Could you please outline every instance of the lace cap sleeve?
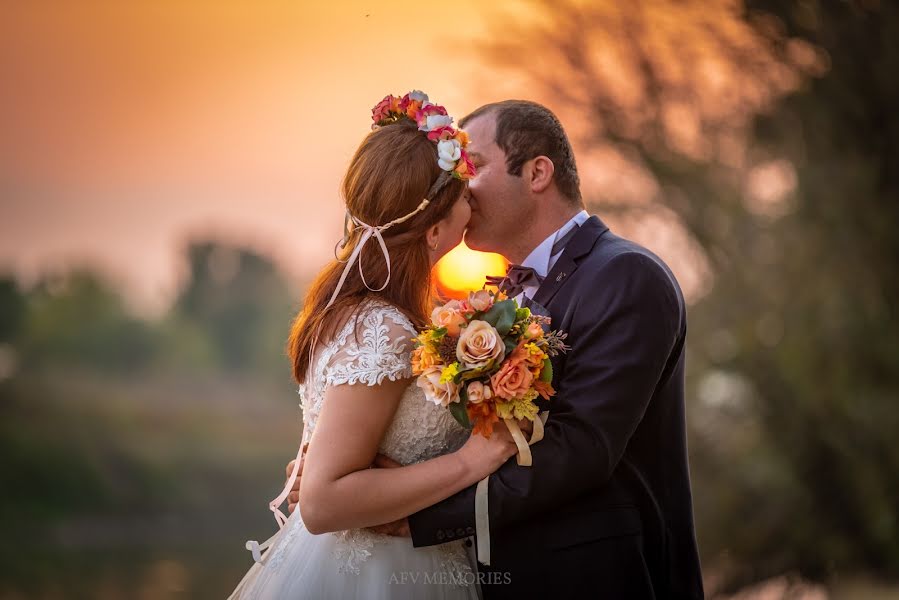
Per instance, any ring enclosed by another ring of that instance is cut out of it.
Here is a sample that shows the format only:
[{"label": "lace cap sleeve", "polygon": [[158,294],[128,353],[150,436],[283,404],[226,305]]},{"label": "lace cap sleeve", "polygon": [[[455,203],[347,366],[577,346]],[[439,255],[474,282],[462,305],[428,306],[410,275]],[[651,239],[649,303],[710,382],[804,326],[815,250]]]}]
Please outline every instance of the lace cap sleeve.
[{"label": "lace cap sleeve", "polygon": [[411,354],[414,339],[417,333],[409,319],[393,306],[379,303],[373,303],[361,310],[358,316],[351,317],[337,337],[332,341],[333,353],[327,361],[324,372],[326,386],[346,384],[361,384],[371,386],[381,384],[386,378],[392,381],[412,377]]}]

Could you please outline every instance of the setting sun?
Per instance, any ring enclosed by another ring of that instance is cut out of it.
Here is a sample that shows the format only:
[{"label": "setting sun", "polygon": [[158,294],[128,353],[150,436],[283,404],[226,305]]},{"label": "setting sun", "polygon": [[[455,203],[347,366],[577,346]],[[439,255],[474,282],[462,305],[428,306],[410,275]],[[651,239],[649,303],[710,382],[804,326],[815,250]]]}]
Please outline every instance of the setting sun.
[{"label": "setting sun", "polygon": [[500,254],[478,252],[470,249],[463,242],[443,257],[435,266],[437,279],[442,290],[449,296],[461,296],[468,291],[481,289],[487,275],[501,275],[505,273],[507,262]]}]

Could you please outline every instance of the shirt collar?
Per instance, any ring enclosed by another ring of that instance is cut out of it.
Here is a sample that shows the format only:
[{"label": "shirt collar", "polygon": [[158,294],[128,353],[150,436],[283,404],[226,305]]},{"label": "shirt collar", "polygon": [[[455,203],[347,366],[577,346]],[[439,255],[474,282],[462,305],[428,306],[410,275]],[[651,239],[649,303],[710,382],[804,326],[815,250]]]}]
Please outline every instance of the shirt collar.
[{"label": "shirt collar", "polygon": [[546,277],[551,267],[552,259],[551,253],[552,248],[556,241],[566,234],[570,229],[576,225],[580,226],[589,219],[589,214],[586,210],[582,210],[555,232],[549,236],[529,254],[522,264],[522,266],[533,268],[541,277]]}]

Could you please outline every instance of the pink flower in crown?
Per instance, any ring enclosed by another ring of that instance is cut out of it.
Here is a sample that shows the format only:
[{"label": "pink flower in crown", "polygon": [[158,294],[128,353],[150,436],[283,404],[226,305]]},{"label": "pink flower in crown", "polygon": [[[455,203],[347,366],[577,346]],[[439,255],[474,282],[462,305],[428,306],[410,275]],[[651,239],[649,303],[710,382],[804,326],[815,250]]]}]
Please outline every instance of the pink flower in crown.
[{"label": "pink flower in crown", "polygon": [[428,98],[427,95],[419,91],[412,91],[403,96],[398,105],[399,111],[406,114],[411,119],[415,120],[417,112],[420,110],[424,103],[428,102]]},{"label": "pink flower in crown", "polygon": [[391,112],[395,112],[398,107],[398,99],[392,95],[388,95],[372,109],[372,118],[374,123],[376,124],[389,117]]},{"label": "pink flower in crown", "polygon": [[421,107],[416,113],[415,118],[420,130],[428,132],[437,128],[448,126],[452,123],[452,119],[447,113],[446,109],[439,105],[430,104],[426,102]]},{"label": "pink flower in crown", "polygon": [[452,139],[456,138],[457,131],[450,125],[438,127],[428,132],[428,139],[432,141],[436,141]]},{"label": "pink flower in crown", "polygon": [[418,111],[416,115],[416,121],[421,122],[425,117],[433,115],[448,115],[447,110],[442,106],[425,102]]}]

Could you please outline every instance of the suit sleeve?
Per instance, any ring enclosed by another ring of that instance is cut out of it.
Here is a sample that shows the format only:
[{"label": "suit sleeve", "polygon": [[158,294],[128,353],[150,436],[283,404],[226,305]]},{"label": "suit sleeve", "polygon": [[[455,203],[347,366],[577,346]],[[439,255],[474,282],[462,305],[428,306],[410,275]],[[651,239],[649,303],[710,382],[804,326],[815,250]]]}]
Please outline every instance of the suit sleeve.
[{"label": "suit sleeve", "polygon": [[[645,412],[683,328],[682,308],[674,282],[660,264],[639,253],[624,253],[611,259],[591,276],[591,294],[578,294],[567,341],[571,347],[546,426],[544,440],[532,446],[533,466],[520,468],[512,459],[495,472],[489,479],[489,514],[491,531],[495,532],[546,511],[608,481]],[[415,547],[437,544],[470,534],[474,526],[474,485],[447,499],[408,517]]]}]

